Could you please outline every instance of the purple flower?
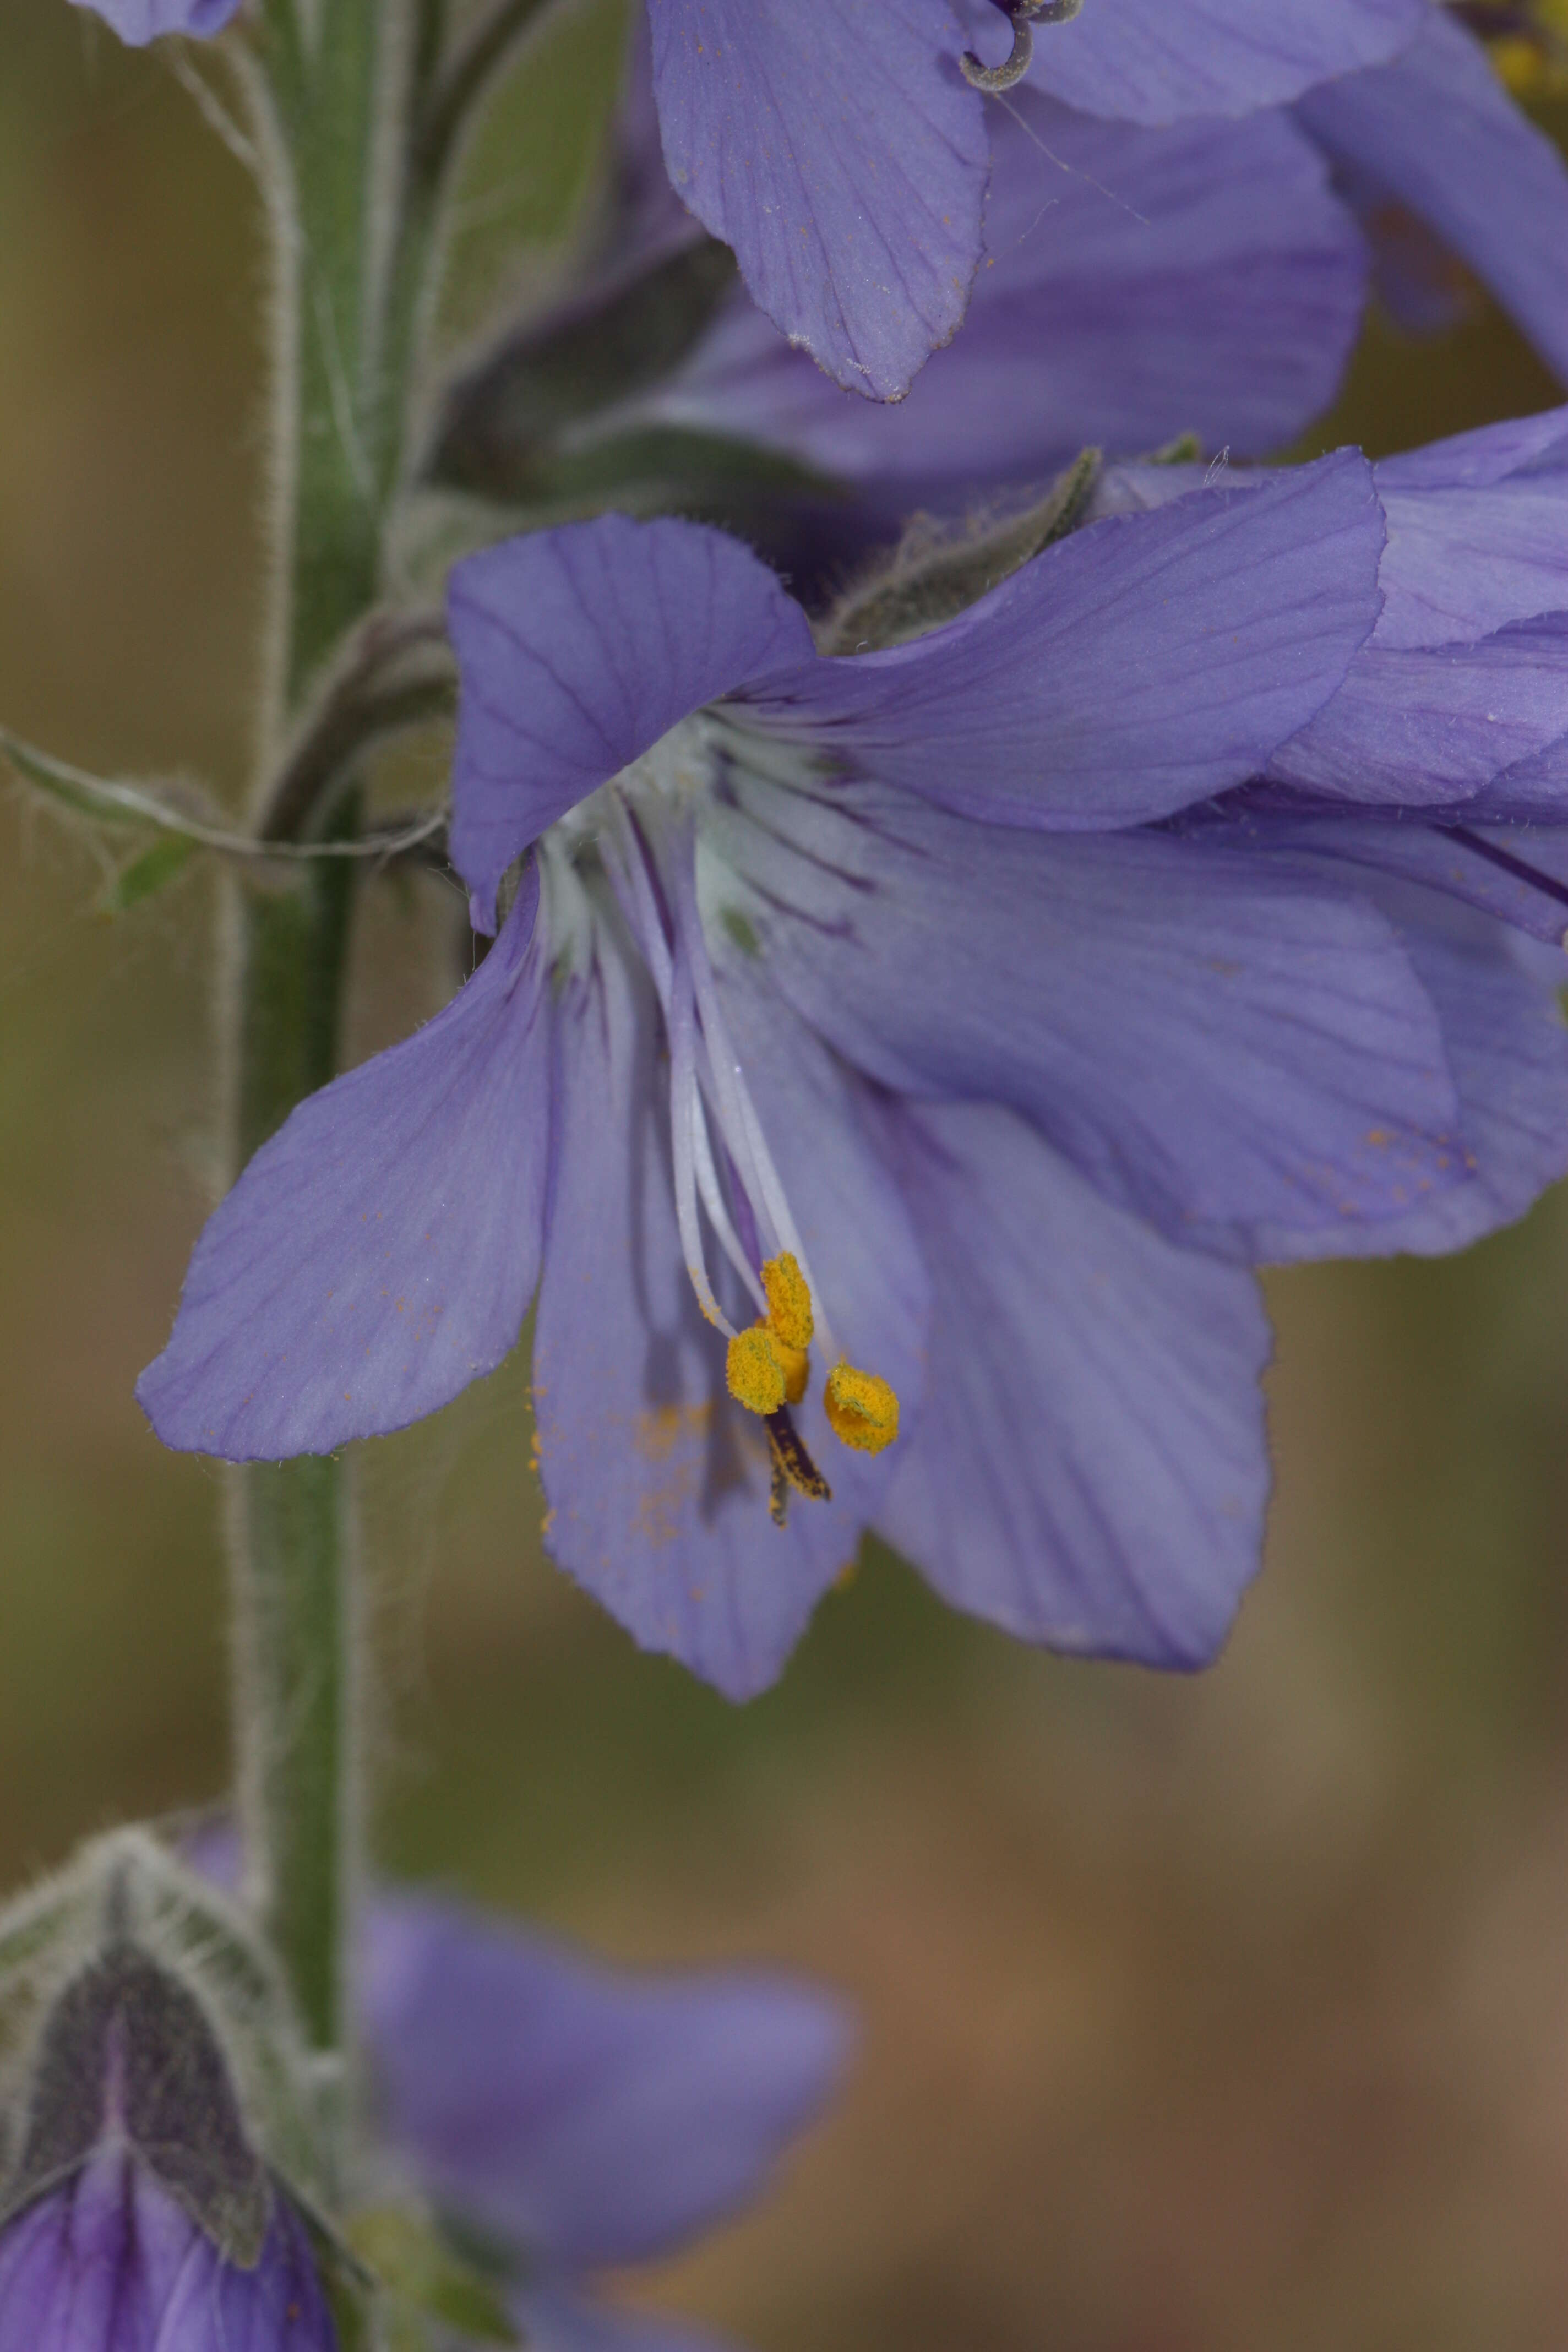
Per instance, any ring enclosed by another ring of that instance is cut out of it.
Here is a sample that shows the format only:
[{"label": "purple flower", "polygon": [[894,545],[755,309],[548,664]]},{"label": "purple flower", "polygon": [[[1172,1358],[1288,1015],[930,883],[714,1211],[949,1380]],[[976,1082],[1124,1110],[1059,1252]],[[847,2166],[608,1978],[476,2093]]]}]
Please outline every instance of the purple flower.
[{"label": "purple flower", "polygon": [[1034,478],[1090,441],[1124,453],[1153,448],[1189,430],[1207,446],[1263,455],[1291,438],[1331,399],[1360,327],[1367,278],[1364,243],[1310,140],[1283,112],[1151,129],[1098,121],[1022,89],[995,117],[984,256],[963,333],[929,361],[906,401],[886,405],[848,399],[740,292],[679,374],[637,407],[637,421],[682,425],[768,441],[904,507],[911,495],[963,499],[977,483]]},{"label": "purple flower", "polygon": [[29,2203],[0,2231],[0,2352],[335,2352],[336,2341],[302,2224],[280,2198],[259,2260],[248,2270],[228,2260],[127,2143],[110,2136],[87,2162]]},{"label": "purple flower", "polygon": [[243,0],[74,0],[74,5],[87,6],[105,20],[126,44],[142,47],[163,35],[184,35],[200,39],[219,34],[236,14]]},{"label": "purple flower", "polygon": [[551,1943],[445,1903],[390,1896],[374,1906],[366,1943],[362,2000],[385,2132],[436,2209],[512,2259],[516,2313],[528,2342],[541,2352],[697,2352],[710,2344],[689,2331],[618,2314],[591,2298],[593,2273],[658,2257],[753,2199],[786,2143],[813,2120],[842,2072],[848,2024],[837,2003],[763,1975],[661,1976],[609,1970]]},{"label": "purple flower", "polygon": [[[1481,276],[1557,373],[1568,376],[1568,165],[1500,88],[1482,46],[1444,13],[1423,9],[1417,37],[1394,63],[1324,82],[1289,110],[1150,127],[1075,111],[1025,86],[992,115],[993,173],[978,270],[963,333],[929,361],[906,401],[889,406],[847,400],[740,294],[672,382],[637,407],[637,418],[757,437],[863,486],[962,500],[978,482],[1032,478],[1088,442],[1131,453],[1194,431],[1205,447],[1260,455],[1290,440],[1332,396],[1359,327],[1367,275],[1359,215],[1381,253],[1391,204],[1408,207],[1440,262],[1456,253]],[[1090,21],[1090,10],[1041,42],[1042,65],[1069,53]],[[647,134],[641,69],[635,62],[626,137],[635,151]]]},{"label": "purple flower", "polygon": [[[941,0],[648,0],[656,97],[669,177],[692,213],[735,250],[751,293],[781,331],[845,387],[881,399],[900,398],[929,352],[959,327],[979,257],[988,131],[982,100],[959,69],[971,37],[989,58],[1013,37],[1007,15],[968,0],[958,13]],[[1147,124],[1246,113],[1289,100],[1322,80],[1385,62],[1417,36],[1427,0],[1090,0],[1073,22],[1052,25],[1037,45],[1035,79],[1056,97],[1086,114]]]},{"label": "purple flower", "polygon": [[[167,1442],[242,1459],[321,1449],[416,1419],[501,1360],[539,1284],[533,1373],[550,1549],[648,1646],[672,1651],[735,1696],[770,1680],[867,1525],[881,1528],[949,1597],[1032,1639],[1174,1664],[1211,1656],[1255,1564],[1267,1475],[1257,1380],[1268,1337],[1245,1262],[1399,1238],[1415,1205],[1462,1193],[1473,1220],[1495,1222],[1483,1065],[1467,1079],[1448,1051],[1473,954],[1451,950],[1443,901],[1385,908],[1363,869],[1163,824],[1247,786],[1339,690],[1377,620],[1384,522],[1363,460],[1350,453],[1249,488],[1198,488],[1151,512],[1110,517],[1052,547],[946,627],[859,659],[819,658],[801,614],[743,549],[694,526],[605,520],[512,542],[458,567],[451,617],[463,677],[452,852],[487,925],[507,867],[531,850],[496,947],[453,1004],[420,1033],[305,1104],[253,1163],[197,1244],[174,1337],[139,1391]],[[1505,973],[1488,1003],[1536,1047],[1542,984]],[[1563,1163],[1568,1116],[1555,1089],[1542,1150]]]}]

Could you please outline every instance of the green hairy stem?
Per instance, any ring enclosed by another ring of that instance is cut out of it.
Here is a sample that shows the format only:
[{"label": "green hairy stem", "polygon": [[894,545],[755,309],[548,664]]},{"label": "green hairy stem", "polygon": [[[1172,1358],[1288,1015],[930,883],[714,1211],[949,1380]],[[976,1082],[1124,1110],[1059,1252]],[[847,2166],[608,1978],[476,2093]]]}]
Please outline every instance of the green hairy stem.
[{"label": "green hairy stem", "polygon": [[[378,614],[386,518],[402,487],[410,400],[446,190],[469,112],[544,0],[504,0],[448,56],[443,0],[265,0],[256,53],[241,59],[273,242],[272,600],[251,840],[294,855],[357,845],[356,773],[372,741],[450,703],[449,662],[437,615]],[[309,2042],[323,2056],[346,2055],[353,2033],[347,1961],[363,1859],[358,1690],[362,1673],[352,1480],[342,1460],[312,1457],[236,1473],[233,1513],[237,1777],[251,1898],[280,1961]],[[233,1173],[337,1070],[346,952],[358,872],[353,856],[326,855],[298,865],[238,863],[229,882],[232,992],[226,1008]]]},{"label": "green hairy stem", "polygon": [[[357,1730],[359,1673],[351,1491],[347,1466],[338,1458],[310,1457],[237,1471],[232,1512],[238,1800],[251,1895],[291,1988],[308,2040],[323,2053],[343,2049],[350,2026],[346,1976],[362,1832]],[[235,1158],[242,1164],[302,1098],[334,1075],[340,1000],[355,871],[347,862],[313,866],[304,880],[272,891],[244,877],[231,882],[236,969]]]},{"label": "green hairy stem", "polygon": [[[375,247],[396,158],[384,152],[387,78],[397,70],[401,13],[378,0],[271,0],[250,89],[275,250],[271,656],[264,686],[255,830],[267,839],[351,838],[355,829],[352,761],[322,772],[315,793],[278,793],[310,688],[377,597],[392,389],[382,372],[384,264]],[[248,1891],[282,1967],[309,2042],[324,2055],[345,2053],[353,2031],[347,1977],[363,1834],[357,1717],[360,1672],[352,1486],[342,1460],[312,1457],[237,1471],[232,1507],[236,1745]],[[328,859],[279,880],[242,876],[231,882],[230,1087],[234,1172],[337,1067],[344,973],[356,867]]]}]

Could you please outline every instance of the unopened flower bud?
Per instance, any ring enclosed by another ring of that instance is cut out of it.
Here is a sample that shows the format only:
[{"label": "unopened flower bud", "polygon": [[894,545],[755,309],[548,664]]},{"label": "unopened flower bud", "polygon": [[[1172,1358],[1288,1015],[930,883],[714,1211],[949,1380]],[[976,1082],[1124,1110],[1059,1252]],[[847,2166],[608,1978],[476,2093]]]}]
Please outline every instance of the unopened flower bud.
[{"label": "unopened flower bud", "polygon": [[[259,2014],[266,1961],[222,1946],[228,1927],[199,1890],[190,1916],[181,1916],[186,1876],[135,1832],[90,1850],[77,1869],[0,1926],[6,2017],[31,2021],[16,2072],[0,2088],[9,2160],[0,2179],[0,2352],[333,2352],[337,2340],[303,2219],[277,2178],[244,2099],[226,2039],[228,2021],[193,1958],[205,1918],[204,1960],[231,1989],[250,1975],[245,2000],[234,2002],[242,2034],[266,2034]],[[289,2055],[276,2048],[243,2058],[246,2074],[286,2072]]]}]

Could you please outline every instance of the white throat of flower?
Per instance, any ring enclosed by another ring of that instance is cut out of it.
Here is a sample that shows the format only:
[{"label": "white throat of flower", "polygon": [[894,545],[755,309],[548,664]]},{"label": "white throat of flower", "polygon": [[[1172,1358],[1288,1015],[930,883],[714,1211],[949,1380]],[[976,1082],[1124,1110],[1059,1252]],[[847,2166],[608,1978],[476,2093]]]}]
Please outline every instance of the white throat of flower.
[{"label": "white throat of flower", "polygon": [[[789,1413],[809,1387],[812,1340],[819,1340],[829,1363],[822,1405],[839,1440],[858,1451],[878,1453],[898,1435],[899,1401],[888,1381],[845,1360],[725,1017],[699,901],[698,822],[722,756],[732,754],[736,730],[724,726],[725,754],[715,739],[722,723],[700,714],[681,724],[550,830],[539,850],[554,940],[593,920],[576,861],[595,850],[658,996],[668,1045],[668,1108],[675,1208],[684,1264],[702,1315],[726,1337],[729,1392],[766,1425],[773,1467],[772,1516],[783,1526],[791,1490],[825,1500],[831,1491],[806,1450]],[[710,1273],[710,1244],[727,1260],[758,1311],[756,1322],[739,1328],[721,1307]],[[757,744],[755,763],[780,782],[780,762]]]}]

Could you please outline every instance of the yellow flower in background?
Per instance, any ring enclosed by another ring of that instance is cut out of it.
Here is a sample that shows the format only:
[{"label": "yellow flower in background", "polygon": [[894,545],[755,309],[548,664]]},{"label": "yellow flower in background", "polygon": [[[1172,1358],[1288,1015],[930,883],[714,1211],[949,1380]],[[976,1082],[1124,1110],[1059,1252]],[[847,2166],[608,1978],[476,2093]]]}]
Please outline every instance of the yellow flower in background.
[{"label": "yellow flower in background", "polygon": [[1523,100],[1557,99],[1568,96],[1568,0],[1482,0],[1462,12],[1486,40],[1494,69],[1511,95]]}]

